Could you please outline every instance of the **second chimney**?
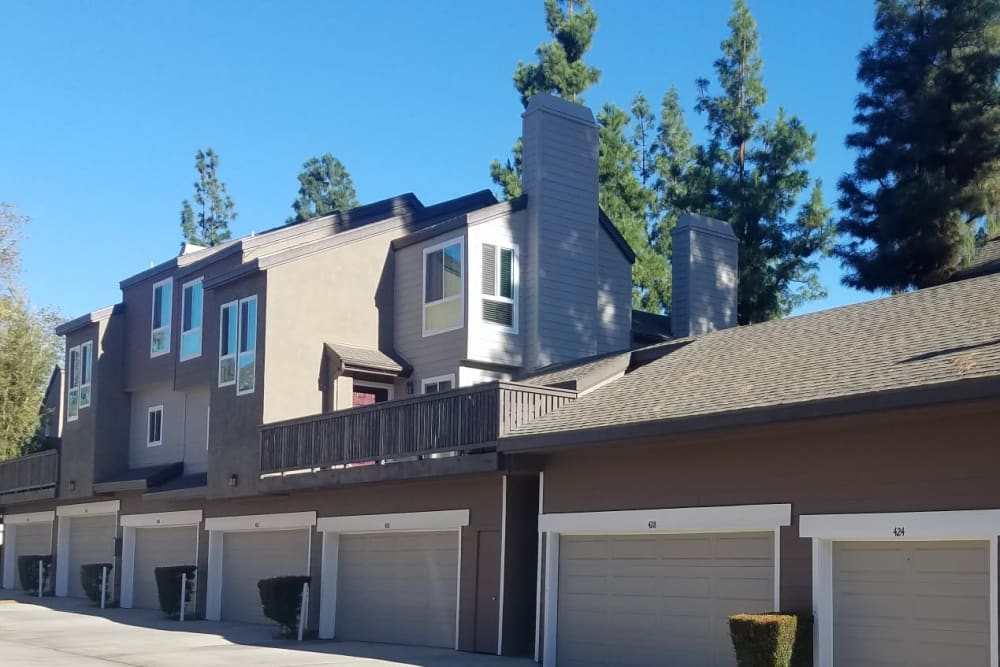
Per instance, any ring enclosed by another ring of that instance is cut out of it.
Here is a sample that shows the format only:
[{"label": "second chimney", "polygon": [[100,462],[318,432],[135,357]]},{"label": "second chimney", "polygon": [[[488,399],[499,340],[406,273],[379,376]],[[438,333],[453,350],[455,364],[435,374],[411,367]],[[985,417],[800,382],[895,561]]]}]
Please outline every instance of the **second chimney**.
[{"label": "second chimney", "polygon": [[672,233],[672,274],[673,278],[671,314],[672,333],[676,337],[696,336],[735,326],[737,321],[738,241],[729,223],[697,214],[683,214]]}]

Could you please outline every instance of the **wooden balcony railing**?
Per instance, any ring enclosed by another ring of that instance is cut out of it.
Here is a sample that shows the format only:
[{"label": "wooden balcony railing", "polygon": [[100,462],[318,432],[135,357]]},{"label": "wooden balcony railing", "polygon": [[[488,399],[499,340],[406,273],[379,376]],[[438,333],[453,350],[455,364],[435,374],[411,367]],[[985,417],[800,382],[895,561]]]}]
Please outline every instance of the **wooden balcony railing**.
[{"label": "wooden balcony railing", "polygon": [[49,489],[54,490],[58,480],[59,462],[59,452],[55,449],[0,462],[0,500],[6,501],[14,498],[19,495],[27,494]]},{"label": "wooden balcony railing", "polygon": [[265,474],[374,461],[384,461],[446,452],[493,449],[497,441],[519,425],[548,413],[575,399],[576,392],[507,382],[494,382],[435,394],[425,395],[269,424],[262,426],[260,452],[261,474]]}]

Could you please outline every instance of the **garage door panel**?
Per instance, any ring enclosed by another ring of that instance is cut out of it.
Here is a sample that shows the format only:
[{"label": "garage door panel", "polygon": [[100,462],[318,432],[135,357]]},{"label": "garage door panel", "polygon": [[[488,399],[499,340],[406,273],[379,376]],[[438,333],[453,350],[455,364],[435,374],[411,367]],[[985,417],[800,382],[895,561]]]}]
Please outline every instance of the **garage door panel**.
[{"label": "garage door panel", "polygon": [[225,533],[223,538],[222,619],[263,624],[274,623],[263,615],[258,586],[259,579],[283,576],[308,575],[308,558],[310,535],[310,529],[293,529],[293,530],[233,532]]},{"label": "garage door panel", "polygon": [[82,585],[81,566],[85,564],[100,563],[113,563],[117,519],[115,515],[92,517],[74,517],[70,519],[68,557],[68,596],[73,597],[85,597],[85,592]]},{"label": "garage door panel", "polygon": [[133,574],[133,607],[143,609],[159,609],[159,599],[154,570],[159,567],[181,565],[197,565],[197,526],[173,527],[138,528],[135,534],[135,550]]},{"label": "garage door panel", "polygon": [[17,565],[17,558],[21,556],[50,555],[51,549],[52,523],[33,523],[31,524],[19,524],[13,527],[14,533],[14,541],[15,559],[14,564],[18,588],[24,588],[20,581],[20,575]]}]

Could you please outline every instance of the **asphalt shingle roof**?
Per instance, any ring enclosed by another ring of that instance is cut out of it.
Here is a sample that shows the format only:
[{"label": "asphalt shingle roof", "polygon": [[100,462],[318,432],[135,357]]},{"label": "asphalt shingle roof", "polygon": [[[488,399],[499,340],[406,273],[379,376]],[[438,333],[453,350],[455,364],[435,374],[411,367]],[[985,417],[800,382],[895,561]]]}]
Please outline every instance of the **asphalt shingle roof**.
[{"label": "asphalt shingle roof", "polygon": [[387,354],[377,349],[340,343],[327,343],[327,346],[347,364],[353,366],[383,370],[394,373],[402,373],[407,368]]},{"label": "asphalt shingle roof", "polygon": [[755,325],[718,331],[701,337],[585,395],[556,412],[524,425],[510,435],[517,437],[693,417],[813,402],[982,377],[1000,377],[1000,274],[965,280],[873,301]]},{"label": "asphalt shingle roof", "polygon": [[557,364],[541,368],[531,373],[515,378],[519,382],[542,386],[562,385],[573,382],[579,382],[591,374],[602,375],[605,371],[609,375],[613,375],[619,368],[622,372],[628,365],[631,355],[631,351],[626,350],[618,352],[608,353],[568,363]]},{"label": "asphalt shingle roof", "polygon": [[989,241],[981,248],[977,252],[970,263],[955,274],[955,279],[959,280],[977,276],[1000,272],[1000,236]]}]

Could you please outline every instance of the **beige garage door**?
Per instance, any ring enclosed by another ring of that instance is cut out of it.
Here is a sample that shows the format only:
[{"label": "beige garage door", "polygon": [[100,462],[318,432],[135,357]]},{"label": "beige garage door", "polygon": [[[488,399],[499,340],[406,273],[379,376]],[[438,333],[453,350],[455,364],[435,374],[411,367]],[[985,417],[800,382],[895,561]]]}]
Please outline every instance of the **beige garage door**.
[{"label": "beige garage door", "polygon": [[733,613],[770,611],[774,605],[773,533],[735,534],[712,534],[625,536],[564,536],[560,539],[557,632],[557,662],[560,667],[595,666],[663,667],[731,667],[736,663],[728,632],[728,617]]},{"label": "beige garage door", "polygon": [[340,535],[337,593],[336,638],[344,640],[369,641],[454,648],[459,552],[457,531],[442,532]]},{"label": "beige garage door", "polygon": [[158,567],[181,565],[197,565],[197,526],[182,526],[178,527],[144,528],[136,529],[135,554],[133,580],[133,608],[160,609],[159,600],[154,570]]},{"label": "beige garage door", "polygon": [[230,532],[223,536],[223,560],[221,616],[223,620],[239,621],[253,623],[274,623],[263,615],[258,586],[258,580],[280,576],[308,575],[309,528],[277,531]]},{"label": "beige garage door", "polygon": [[68,556],[68,596],[73,597],[85,597],[81,575],[81,566],[85,564],[98,563],[114,563],[114,551],[116,531],[116,514],[93,517],[75,517],[68,519],[70,523]]},{"label": "beige garage door", "polygon": [[[47,555],[51,553],[52,523],[32,523],[30,524],[19,524],[12,526],[7,526],[5,530],[13,530],[15,557],[14,566],[17,570],[17,558],[26,555]],[[15,577],[18,583],[18,588],[22,588],[19,572]]]},{"label": "beige garage door", "polygon": [[834,542],[834,662],[839,667],[986,667],[989,663],[989,551],[987,542]]}]

